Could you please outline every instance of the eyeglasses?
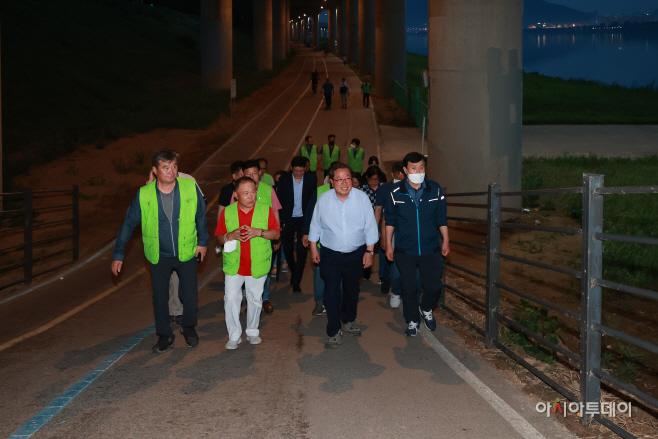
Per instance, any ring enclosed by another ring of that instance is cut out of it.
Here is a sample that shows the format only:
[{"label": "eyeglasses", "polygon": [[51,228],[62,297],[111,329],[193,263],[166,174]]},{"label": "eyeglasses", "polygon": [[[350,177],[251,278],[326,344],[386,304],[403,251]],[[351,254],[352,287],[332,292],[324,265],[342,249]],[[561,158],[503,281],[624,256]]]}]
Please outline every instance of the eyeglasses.
[{"label": "eyeglasses", "polygon": [[351,176],[350,178],[337,179],[333,179],[333,181],[340,184],[345,183],[352,180]]}]

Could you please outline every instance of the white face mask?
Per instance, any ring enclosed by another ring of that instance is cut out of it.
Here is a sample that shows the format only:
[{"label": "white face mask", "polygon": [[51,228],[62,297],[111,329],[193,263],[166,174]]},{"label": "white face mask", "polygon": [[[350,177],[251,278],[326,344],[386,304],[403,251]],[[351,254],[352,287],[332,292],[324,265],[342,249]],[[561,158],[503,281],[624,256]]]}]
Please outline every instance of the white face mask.
[{"label": "white face mask", "polygon": [[349,146],[352,148],[356,148],[356,145],[352,144]]},{"label": "white face mask", "polygon": [[417,174],[408,174],[408,177],[411,183],[418,184],[422,184],[424,181],[425,177],[425,173],[419,173]]},{"label": "white face mask", "polygon": [[396,184],[402,180],[396,179],[394,177],[393,182],[395,184]]}]

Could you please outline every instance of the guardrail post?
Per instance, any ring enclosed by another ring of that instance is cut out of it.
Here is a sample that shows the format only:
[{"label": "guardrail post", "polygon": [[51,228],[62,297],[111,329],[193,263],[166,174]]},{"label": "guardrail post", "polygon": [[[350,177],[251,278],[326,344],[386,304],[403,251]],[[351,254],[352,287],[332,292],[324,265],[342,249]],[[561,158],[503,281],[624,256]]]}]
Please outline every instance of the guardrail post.
[{"label": "guardrail post", "polygon": [[500,230],[499,225],[501,217],[501,207],[502,201],[500,196],[501,190],[499,184],[490,184],[488,188],[488,207],[487,230],[487,267],[486,280],[487,284],[486,293],[486,300],[485,345],[489,350],[494,346],[493,342],[498,340],[498,320],[496,315],[499,311],[499,289],[497,285],[500,275]]},{"label": "guardrail post", "polygon": [[[600,368],[601,346],[601,334],[594,326],[601,323],[602,289],[595,284],[595,280],[602,277],[602,254],[603,248],[602,241],[595,239],[595,233],[602,233],[603,225],[603,196],[596,193],[596,189],[603,188],[604,182],[604,175],[583,174],[582,248],[581,319],[580,352],[581,361],[580,370],[580,402],[585,404],[589,402],[599,402],[601,397],[600,380],[592,371]],[[587,427],[592,421],[592,415],[582,414],[581,423]]]},{"label": "guardrail post", "polygon": [[29,187],[23,189],[23,195],[24,227],[24,280],[26,284],[31,283],[32,279],[32,197],[32,189]]},{"label": "guardrail post", "polygon": [[72,196],[72,216],[73,238],[73,261],[78,261],[79,257],[79,185],[73,185]]},{"label": "guardrail post", "polygon": [[[445,289],[446,281],[446,274],[445,257],[442,257],[444,262],[441,279],[441,287],[439,299],[437,307],[442,310],[445,305],[446,287]],[[446,196],[447,188],[442,187],[443,192],[443,196]],[[442,236],[439,232],[439,236],[442,238]],[[441,244],[443,244],[443,240],[441,239]]]}]

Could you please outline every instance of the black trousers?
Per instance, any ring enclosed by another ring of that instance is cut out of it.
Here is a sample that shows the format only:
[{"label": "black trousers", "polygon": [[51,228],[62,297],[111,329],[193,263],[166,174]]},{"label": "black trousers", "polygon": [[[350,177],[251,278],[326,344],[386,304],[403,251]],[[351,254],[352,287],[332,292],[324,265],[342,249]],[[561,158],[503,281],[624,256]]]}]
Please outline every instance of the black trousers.
[{"label": "black trousers", "polygon": [[[303,244],[302,237],[299,232],[303,226],[304,220],[303,216],[298,218],[291,218],[286,221],[282,230],[281,236],[283,251],[289,266],[291,275],[291,284],[297,286],[301,283],[307,256],[307,251]],[[295,248],[294,241],[297,232],[297,244]],[[295,258],[295,249],[298,256]]]},{"label": "black trousers", "polygon": [[317,92],[317,88],[318,84],[317,82],[313,82],[312,80],[312,90],[314,94]]},{"label": "black trousers", "polygon": [[[320,274],[325,283],[324,302],[327,313],[328,320],[326,333],[330,337],[335,336],[341,328],[341,323],[355,322],[360,286],[359,282],[363,272],[363,256],[366,249],[365,245],[350,253],[337,252],[323,246],[321,249]],[[342,299],[341,296],[341,280],[342,282]]]},{"label": "black trousers", "polygon": [[330,94],[325,94],[326,107],[330,108],[331,106],[332,99],[332,95]]},{"label": "black trousers", "polygon": [[150,264],[153,290],[153,306],[157,335],[171,336],[173,333],[170,325],[168,304],[169,298],[169,281],[172,271],[176,271],[179,278],[179,298],[183,306],[183,311],[181,323],[181,327],[194,327],[197,323],[197,313],[198,309],[197,300],[198,295],[197,264],[196,257],[183,263],[176,257],[164,257],[160,256],[158,264]]},{"label": "black trousers", "polygon": [[365,107],[369,107],[370,103],[370,93],[363,93],[363,104]]},{"label": "black trousers", "polygon": [[399,253],[395,253],[394,260],[399,270],[402,290],[403,314],[407,323],[412,322],[420,322],[420,315],[417,288],[416,267],[419,268],[423,284],[425,285],[425,290],[422,298],[420,302],[420,307],[425,311],[429,311],[437,305],[442,287],[441,279],[444,266],[443,258],[441,252],[418,256]]}]

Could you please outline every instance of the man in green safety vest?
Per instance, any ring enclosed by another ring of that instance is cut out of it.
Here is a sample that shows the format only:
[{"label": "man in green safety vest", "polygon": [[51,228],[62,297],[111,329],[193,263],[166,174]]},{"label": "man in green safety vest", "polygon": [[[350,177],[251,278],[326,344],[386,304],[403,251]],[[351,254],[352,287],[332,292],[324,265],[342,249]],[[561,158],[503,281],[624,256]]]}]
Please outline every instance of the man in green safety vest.
[{"label": "man in green safety vest", "polygon": [[347,151],[348,161],[348,165],[352,170],[354,172],[361,174],[363,171],[363,164],[364,150],[360,146],[360,140],[357,138],[353,138],[350,147]]},{"label": "man in green safety vest", "polygon": [[267,172],[268,163],[266,158],[261,158],[257,159],[259,163],[259,171],[260,181],[261,181],[273,187],[274,185],[274,181],[273,177],[269,174]]},{"label": "man in green safety vest", "polygon": [[312,136],[308,135],[305,138],[305,145],[301,147],[300,154],[302,157],[306,157],[309,160],[310,166],[309,170],[312,172],[316,172],[318,161],[318,153],[317,146],[313,144],[313,140]]},{"label": "man in green safety vest", "polygon": [[334,163],[339,162],[340,156],[340,151],[339,147],[335,145],[335,140],[336,136],[332,134],[328,134],[328,143],[323,146],[321,154],[321,161],[322,167],[324,171],[324,177],[326,178],[328,174],[330,166]]},{"label": "man in green safety vest", "polygon": [[230,205],[223,211],[218,222],[215,234],[223,248],[223,268],[225,275],[225,294],[224,298],[225,318],[229,338],[225,349],[236,349],[242,341],[242,327],[240,323],[240,311],[242,299],[242,286],[245,286],[247,305],[247,326],[245,331],[250,344],[258,345],[263,341],[259,336],[259,323],[262,305],[263,289],[272,265],[272,250],[271,241],[278,240],[280,236],[279,225],[275,217],[273,209],[264,203],[257,201],[257,186],[251,178],[245,176],[235,181],[237,202]]},{"label": "man in green safety vest", "polygon": [[371,83],[369,82],[369,78],[366,78],[365,82],[363,83],[361,87],[363,98],[363,104],[364,108],[369,108],[370,104]]},{"label": "man in green safety vest", "polygon": [[123,264],[125,248],[137,224],[141,221],[144,253],[150,265],[156,332],[159,340],[153,348],[153,353],[162,353],[173,347],[175,337],[170,326],[168,302],[169,298],[169,283],[172,270],[177,272],[179,279],[179,296],[183,306],[183,313],[180,322],[182,331],[187,347],[198,347],[199,339],[195,329],[197,322],[197,263],[204,259],[209,238],[207,230],[206,213],[206,206],[201,193],[193,180],[185,178],[177,178],[179,155],[173,150],[165,149],[155,153],[152,158],[153,171],[156,177],[154,181],[140,189],[130,205],[123,224],[118,234],[112,257],[111,270],[115,276],[119,274]]}]

